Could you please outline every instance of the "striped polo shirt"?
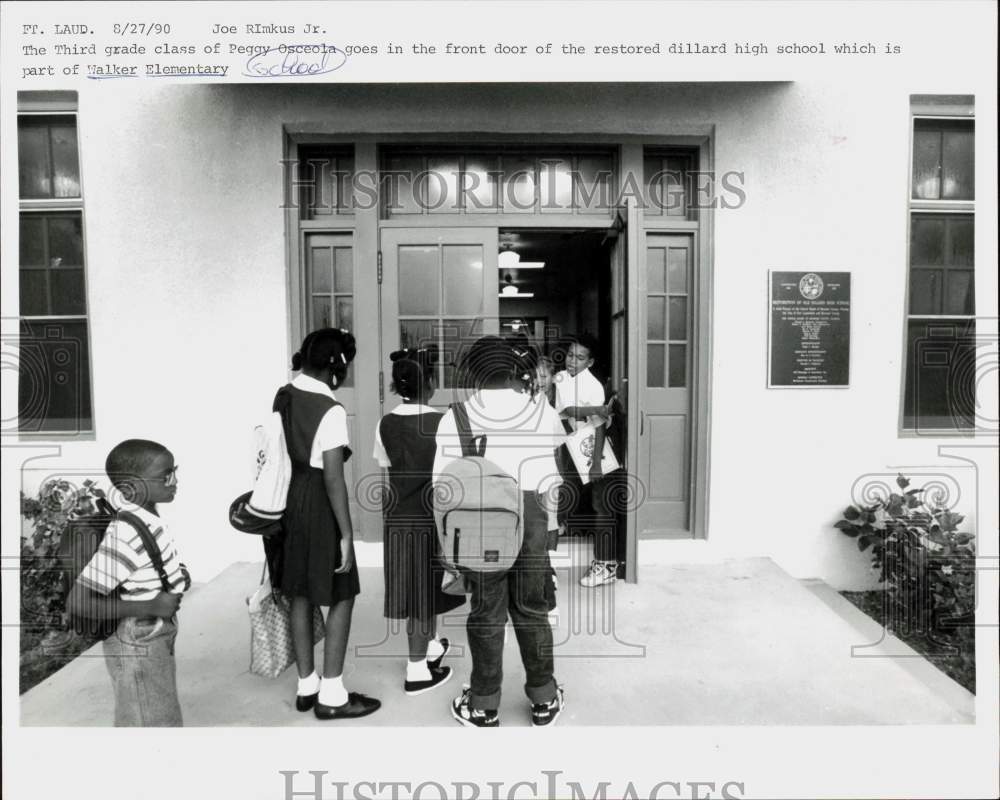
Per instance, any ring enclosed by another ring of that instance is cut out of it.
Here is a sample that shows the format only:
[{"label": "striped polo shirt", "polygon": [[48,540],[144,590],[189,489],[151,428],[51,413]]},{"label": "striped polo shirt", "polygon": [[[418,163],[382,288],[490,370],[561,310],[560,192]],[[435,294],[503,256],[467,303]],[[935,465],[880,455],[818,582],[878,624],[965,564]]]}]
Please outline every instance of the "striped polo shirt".
[{"label": "striped polo shirt", "polygon": [[[108,595],[120,586],[122,600],[143,601],[153,599],[162,589],[159,577],[136,529],[123,519],[111,523],[96,552],[77,579],[83,586],[102,595]],[[129,506],[128,510],[146,523],[160,549],[165,571],[173,593],[183,593],[190,588],[190,579],[185,566],[180,560],[175,542],[163,520],[143,508]]]}]

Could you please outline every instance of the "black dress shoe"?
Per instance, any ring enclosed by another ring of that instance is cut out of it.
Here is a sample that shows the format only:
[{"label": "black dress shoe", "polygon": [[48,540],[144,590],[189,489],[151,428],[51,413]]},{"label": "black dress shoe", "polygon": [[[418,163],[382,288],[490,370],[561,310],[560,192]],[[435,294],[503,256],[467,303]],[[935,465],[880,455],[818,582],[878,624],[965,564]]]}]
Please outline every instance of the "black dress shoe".
[{"label": "black dress shoe", "polygon": [[348,702],[339,706],[328,706],[321,703],[317,700],[313,709],[316,717],[322,720],[330,720],[362,717],[375,712],[381,707],[381,701],[371,698],[359,693],[351,692],[348,695]]},{"label": "black dress shoe", "polygon": [[318,692],[310,695],[296,695],[296,710],[300,712],[306,712],[312,709],[317,701],[318,696]]},{"label": "black dress shoe", "polygon": [[439,641],[443,649],[442,654],[433,660],[427,660],[428,667],[432,672],[440,666],[441,662],[450,649],[450,641],[446,638],[442,637]]},{"label": "black dress shoe", "polygon": [[449,667],[431,667],[428,663],[428,668],[430,675],[430,679],[419,681],[414,681],[406,680],[404,683],[404,690],[406,694],[412,696],[421,694],[445,683],[450,677],[453,670]]}]

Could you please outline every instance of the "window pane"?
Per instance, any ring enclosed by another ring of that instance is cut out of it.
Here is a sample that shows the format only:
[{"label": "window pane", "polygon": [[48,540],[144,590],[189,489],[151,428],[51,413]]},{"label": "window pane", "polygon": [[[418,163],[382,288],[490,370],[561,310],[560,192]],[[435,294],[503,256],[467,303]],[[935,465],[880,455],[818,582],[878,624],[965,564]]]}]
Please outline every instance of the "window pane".
[{"label": "window pane", "polygon": [[310,321],[310,330],[316,330],[322,328],[332,327],[331,302],[331,297],[326,297],[318,296],[312,298],[312,317]]},{"label": "window pane", "polygon": [[942,306],[942,270],[912,269],[910,276],[910,314],[918,315],[933,314],[940,314]]},{"label": "window pane", "polygon": [[401,314],[431,315],[439,313],[440,284],[438,247],[433,246],[400,246],[398,250],[399,310]]},{"label": "window pane", "polygon": [[669,338],[672,340],[687,340],[687,298],[683,297],[671,297],[669,300]]},{"label": "window pane", "polygon": [[397,156],[388,159],[388,169],[392,174],[387,177],[385,186],[388,191],[390,215],[421,213],[423,205],[419,192],[420,186],[415,181],[423,169],[423,159],[419,156]]},{"label": "window pane", "polygon": [[534,208],[535,180],[535,160],[513,156],[504,156],[503,161],[504,176],[503,193],[503,210],[508,213],[519,212],[532,212]]},{"label": "window pane", "polygon": [[49,314],[46,283],[47,277],[47,270],[22,270],[20,272],[20,314],[24,316],[43,316]]},{"label": "window pane", "polygon": [[337,247],[335,250],[335,281],[334,283],[335,291],[339,293],[349,293],[353,291],[353,247]]},{"label": "window pane", "polygon": [[443,253],[444,313],[461,315],[482,313],[483,305],[484,268],[482,247],[478,245],[443,245]]},{"label": "window pane", "polygon": [[666,298],[661,296],[651,296],[647,298],[647,338],[651,340],[662,340],[666,339]]},{"label": "window pane", "polygon": [[81,315],[86,314],[86,304],[84,280],[84,272],[82,268],[61,268],[50,270],[50,275],[52,298],[52,314]]},{"label": "window pane", "polygon": [[956,218],[949,221],[950,246],[948,256],[948,264],[952,266],[974,266],[974,224],[971,219],[963,218]]},{"label": "window pane", "polygon": [[572,213],[573,191],[571,169],[571,162],[565,159],[542,157],[539,162],[539,190],[542,213]]},{"label": "window pane", "polygon": [[428,158],[428,172],[424,179],[426,184],[425,195],[427,199],[427,208],[430,213],[455,213],[460,210],[458,190],[459,168],[458,156],[441,158]]},{"label": "window pane", "polygon": [[647,387],[662,388],[665,386],[665,345],[661,344],[647,344]]},{"label": "window pane", "polygon": [[[937,131],[920,130],[918,126],[914,133],[913,156],[913,179],[912,196],[917,199],[940,199],[940,177],[939,173],[941,157],[941,134]],[[915,124],[919,126],[921,121],[917,120]]]},{"label": "window pane", "polygon": [[948,285],[947,290],[947,301],[944,313],[952,315],[974,315],[974,274],[972,270],[949,270],[947,274]]},{"label": "window pane", "polygon": [[21,214],[19,227],[20,257],[19,262],[21,266],[45,266],[44,243],[44,222],[42,216],[35,214]]},{"label": "window pane", "polygon": [[914,320],[908,326],[906,377],[904,400],[904,427],[911,429],[954,428],[967,429],[975,427],[975,387],[977,350],[974,320],[930,322]]},{"label": "window pane", "polygon": [[43,198],[52,196],[51,169],[49,158],[49,147],[48,126],[27,118],[20,118],[18,126],[19,179],[21,198]]},{"label": "window pane", "polygon": [[352,156],[344,156],[337,159],[337,170],[338,198],[337,207],[339,213],[353,213],[354,209],[353,181],[354,169],[354,160]]},{"label": "window pane", "polygon": [[687,293],[688,249],[684,248],[669,248],[667,259],[668,283],[668,291],[672,293]]},{"label": "window pane", "polygon": [[463,176],[463,200],[466,210],[471,213],[480,212],[495,212],[497,205],[497,158],[470,156],[466,158]]},{"label": "window pane", "polygon": [[942,198],[947,199],[974,199],[974,133],[970,130],[946,130],[943,134],[942,171]]},{"label": "window pane", "polygon": [[409,320],[401,319],[400,324],[400,335],[399,348],[417,348],[424,347],[438,342],[435,330],[438,324],[433,320]]},{"label": "window pane", "polygon": [[439,329],[442,336],[443,345],[442,349],[444,366],[443,387],[448,388],[457,388],[460,377],[457,373],[457,367],[451,364],[460,364],[464,356],[473,343],[478,337],[472,333],[481,322],[478,320],[444,320]]},{"label": "window pane", "polygon": [[666,291],[665,248],[647,248],[647,288],[650,293],[662,293]]},{"label": "window pane", "polygon": [[311,283],[310,290],[314,293],[328,293],[332,291],[331,276],[331,263],[333,256],[333,247],[314,246],[309,249],[311,264]]},{"label": "window pane", "polygon": [[83,266],[83,248],[82,225],[81,216],[79,214],[72,216],[48,217],[48,254],[50,266]]},{"label": "window pane", "polygon": [[334,327],[343,328],[353,332],[354,328],[353,321],[353,301],[352,297],[338,296],[335,298],[336,312],[336,318]]},{"label": "window pane", "polygon": [[610,156],[583,156],[578,159],[578,164],[574,195],[574,201],[577,208],[584,213],[606,212],[611,206],[612,160]]},{"label": "window pane", "polygon": [[686,194],[686,187],[688,167],[688,159],[671,157],[666,159],[664,163],[666,171],[663,184],[663,200],[665,213],[669,216],[686,216],[688,202]]},{"label": "window pane", "polygon": [[669,347],[669,374],[668,387],[686,387],[686,353],[687,349],[686,345],[672,344]]},{"label": "window pane", "polygon": [[92,430],[92,415],[89,376],[89,345],[86,321],[47,321],[43,323],[22,321],[20,328],[19,388],[19,429],[26,432],[43,431],[75,432]]},{"label": "window pane", "polygon": [[62,198],[80,196],[79,164],[78,158],[77,135],[75,121],[70,121],[66,123],[52,124],[51,129],[51,143],[53,164],[54,196]]},{"label": "window pane", "polygon": [[945,221],[939,217],[927,217],[919,215],[913,215],[911,226],[911,250],[910,261],[913,266],[935,266],[944,264],[944,245]]}]

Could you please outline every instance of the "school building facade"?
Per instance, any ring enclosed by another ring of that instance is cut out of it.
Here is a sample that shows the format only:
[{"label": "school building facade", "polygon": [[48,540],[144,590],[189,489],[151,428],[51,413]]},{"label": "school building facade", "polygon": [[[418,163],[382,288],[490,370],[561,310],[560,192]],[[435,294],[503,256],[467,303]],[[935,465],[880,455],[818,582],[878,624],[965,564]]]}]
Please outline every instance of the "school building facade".
[{"label": "school building facade", "polygon": [[[348,409],[354,455],[347,467],[359,540],[378,542],[381,474],[371,455],[375,424],[393,405],[388,354],[400,346],[436,342],[450,358],[481,334],[524,332],[545,350],[566,334],[588,331],[601,342],[597,370],[623,403],[627,493],[620,498],[627,525],[629,577],[638,579],[662,557],[767,555],[796,577],[818,577],[843,589],[871,584],[867,555],[832,527],[842,509],[892,485],[897,471],[936,488],[976,528],[979,470],[960,453],[996,449],[996,379],[976,380],[996,347],[995,204],[995,176],[984,171],[996,131],[976,131],[976,98],[950,83],[943,92],[897,79],[877,89],[847,79],[841,83],[298,85],[159,85],[93,82],[77,92],[24,92],[19,98],[19,295],[4,298],[4,316],[21,320],[14,341],[19,351],[17,415],[4,432],[24,464],[19,480],[29,494],[51,475],[99,477],[107,450],[126,437],[153,438],[169,446],[179,466],[178,500],[165,510],[196,580],[206,580],[233,562],[261,558],[260,543],[229,528],[228,503],[250,485],[252,428],[264,417],[305,332],[326,325],[350,328],[358,340],[358,358],[338,397]],[[787,320],[772,294],[784,283],[796,303],[817,299],[825,282],[842,288],[838,315]],[[461,397],[451,366],[442,365],[436,405]],[[780,357],[792,364],[789,378],[776,379],[771,362]],[[824,340],[823,326],[839,326],[839,336]]]}]

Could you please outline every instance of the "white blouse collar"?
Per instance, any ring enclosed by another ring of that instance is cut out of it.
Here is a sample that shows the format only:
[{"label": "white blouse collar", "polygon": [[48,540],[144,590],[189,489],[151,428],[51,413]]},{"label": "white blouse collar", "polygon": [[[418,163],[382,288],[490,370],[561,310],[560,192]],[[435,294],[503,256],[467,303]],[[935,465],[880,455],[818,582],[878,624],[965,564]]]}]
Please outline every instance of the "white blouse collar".
[{"label": "white blouse collar", "polygon": [[336,400],[335,395],[329,387],[317,379],[300,372],[292,381],[292,385],[301,390],[314,393],[320,394]]}]

